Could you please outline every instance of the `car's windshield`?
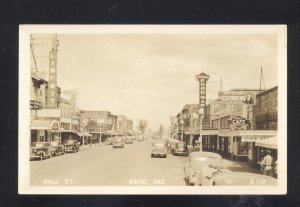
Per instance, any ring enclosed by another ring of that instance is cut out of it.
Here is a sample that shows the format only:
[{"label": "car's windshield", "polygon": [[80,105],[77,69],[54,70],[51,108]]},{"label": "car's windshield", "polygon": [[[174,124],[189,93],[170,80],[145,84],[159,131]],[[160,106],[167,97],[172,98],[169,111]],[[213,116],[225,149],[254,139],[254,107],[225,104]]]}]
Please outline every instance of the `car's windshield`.
[{"label": "car's windshield", "polygon": [[68,140],[67,139],[66,144],[74,144],[76,142],[73,140]]},{"label": "car's windshield", "polygon": [[163,143],[153,143],[153,146],[159,148],[161,148],[165,146],[165,144]]},{"label": "car's windshield", "polygon": [[33,143],[32,142],[31,147],[43,147],[45,145],[42,143]]}]

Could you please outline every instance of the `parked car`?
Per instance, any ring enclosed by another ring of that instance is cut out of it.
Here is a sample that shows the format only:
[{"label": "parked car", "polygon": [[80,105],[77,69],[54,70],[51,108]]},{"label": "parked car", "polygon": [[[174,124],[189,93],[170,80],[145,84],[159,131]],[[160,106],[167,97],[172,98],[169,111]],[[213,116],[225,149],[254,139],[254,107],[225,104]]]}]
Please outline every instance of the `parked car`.
[{"label": "parked car", "polygon": [[78,152],[79,150],[79,145],[77,140],[66,140],[64,143],[65,148],[65,152]]},{"label": "parked car", "polygon": [[138,142],[145,140],[144,139],[142,135],[139,135],[137,139]]},{"label": "parked car", "polygon": [[[198,175],[202,173],[203,167],[208,166],[210,165],[208,164],[213,164],[222,166],[222,158],[219,154],[211,152],[191,152],[189,156],[189,160],[184,166],[184,177],[188,185],[193,185],[196,183],[195,182],[200,185],[202,185],[202,180],[197,180],[196,182],[196,179],[200,179]],[[201,175],[200,178],[202,177]]]},{"label": "parked car", "polygon": [[165,158],[167,157],[167,148],[164,142],[156,142],[152,143],[151,157],[161,156]]},{"label": "parked car", "polygon": [[210,164],[203,167],[201,171],[197,174],[194,185],[196,186],[200,185],[205,186],[211,186],[214,178],[215,177],[220,174],[230,172],[232,172],[228,169],[224,168],[222,164],[218,163],[210,163]]},{"label": "parked car", "polygon": [[170,142],[170,145],[169,146],[171,154],[173,154],[176,149],[176,146],[179,141],[174,139],[173,138]]},{"label": "parked car", "polygon": [[39,158],[41,160],[42,160],[47,157],[50,158],[51,158],[51,151],[50,144],[47,142],[34,142],[31,144],[30,151],[30,159]]},{"label": "parked car", "polygon": [[254,185],[264,186],[277,185],[277,179],[269,176],[254,173],[242,172],[226,172],[228,173],[223,173],[219,174],[213,178],[211,182],[213,186],[229,186],[227,185],[234,186],[249,186]]},{"label": "parked car", "polygon": [[185,142],[175,142],[173,145],[173,147],[171,151],[172,154],[175,155],[179,155],[188,156],[188,150],[187,146]]},{"label": "parked car", "polygon": [[124,141],[122,137],[116,137],[113,141],[113,148],[121,148],[119,147],[124,148],[124,144],[125,146]]},{"label": "parked car", "polygon": [[51,154],[52,156],[63,155],[65,153],[65,149],[63,144],[59,141],[52,141],[51,143],[50,141]]},{"label": "parked car", "polygon": [[133,144],[133,140],[131,136],[127,136],[125,139],[125,144]]}]

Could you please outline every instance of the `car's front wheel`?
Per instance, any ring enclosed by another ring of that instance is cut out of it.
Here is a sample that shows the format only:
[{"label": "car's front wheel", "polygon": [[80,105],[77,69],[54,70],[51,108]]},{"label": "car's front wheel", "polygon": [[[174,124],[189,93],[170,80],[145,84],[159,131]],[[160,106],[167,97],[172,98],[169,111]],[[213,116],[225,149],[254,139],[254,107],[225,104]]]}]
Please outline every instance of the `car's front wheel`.
[{"label": "car's front wheel", "polygon": [[42,160],[43,160],[43,156],[44,158],[43,153],[40,153],[39,155],[39,159]]}]

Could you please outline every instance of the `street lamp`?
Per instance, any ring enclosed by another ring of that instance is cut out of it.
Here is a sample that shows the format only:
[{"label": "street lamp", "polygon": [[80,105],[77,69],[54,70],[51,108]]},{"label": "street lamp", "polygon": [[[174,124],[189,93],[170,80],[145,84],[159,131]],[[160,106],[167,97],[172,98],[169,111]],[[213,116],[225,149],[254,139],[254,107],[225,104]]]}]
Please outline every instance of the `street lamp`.
[{"label": "street lamp", "polygon": [[204,110],[205,109],[201,108],[199,110],[199,139],[200,147],[200,151],[202,151],[202,120],[204,116]]}]

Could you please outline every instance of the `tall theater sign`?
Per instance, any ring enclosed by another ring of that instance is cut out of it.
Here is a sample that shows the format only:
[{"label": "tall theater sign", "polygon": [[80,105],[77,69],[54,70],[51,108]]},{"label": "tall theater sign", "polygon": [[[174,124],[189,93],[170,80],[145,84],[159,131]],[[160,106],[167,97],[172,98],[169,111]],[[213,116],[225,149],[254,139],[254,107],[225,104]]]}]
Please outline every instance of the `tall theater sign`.
[{"label": "tall theater sign", "polygon": [[204,110],[206,103],[206,85],[208,78],[209,80],[209,75],[208,75],[204,73],[199,73],[201,74],[196,75],[196,78],[199,82],[199,105],[200,109],[202,108]]},{"label": "tall theater sign", "polygon": [[52,48],[49,53],[49,72],[48,91],[47,107],[50,108],[57,108],[57,54],[58,48],[57,50],[58,44],[57,35],[53,35],[52,44]]}]

